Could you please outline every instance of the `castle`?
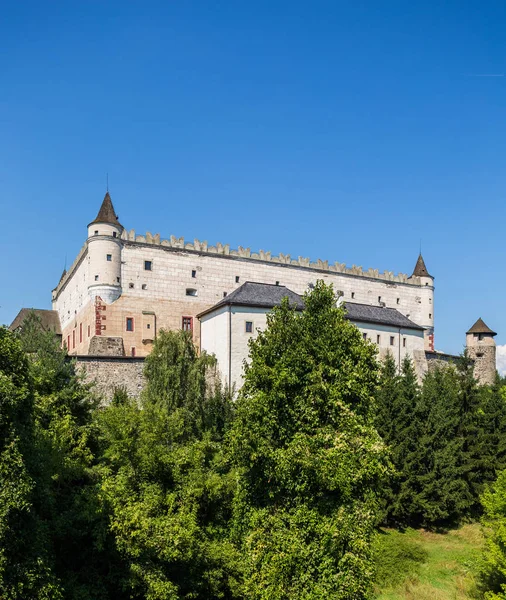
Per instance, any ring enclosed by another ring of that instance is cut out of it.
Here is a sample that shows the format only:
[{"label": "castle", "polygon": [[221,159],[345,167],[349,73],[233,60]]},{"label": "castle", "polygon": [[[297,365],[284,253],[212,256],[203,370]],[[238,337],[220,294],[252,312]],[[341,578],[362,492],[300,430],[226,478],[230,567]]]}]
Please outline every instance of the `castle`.
[{"label": "castle", "polygon": [[[350,320],[356,324],[365,338],[378,345],[380,356],[390,352],[399,365],[405,355],[413,358],[419,377],[427,370],[427,359],[439,357],[434,349],[434,278],[430,275],[420,254],[411,276],[342,264],[281,254],[274,256],[264,251],[255,252],[240,246],[235,250],[219,243],[213,246],[204,241],[185,242],[183,238],[161,239],[159,234],[138,235],[132,230],[128,232],[119,222],[108,191],[96,217],[88,226],[88,238],[68,271],[64,271],[52,294],[52,307],[59,320],[63,342],[72,356],[148,356],[159,329],[183,329],[191,332],[196,345],[202,349],[215,353],[226,384],[241,383],[242,362],[247,356],[247,340],[265,325],[265,315],[284,295],[293,294],[299,298],[320,279],[333,285],[339,300],[345,302]],[[474,358],[484,364],[485,379],[495,370],[495,345],[492,332],[474,332],[471,328],[467,343],[482,346],[487,339],[485,352],[474,351]]]}]

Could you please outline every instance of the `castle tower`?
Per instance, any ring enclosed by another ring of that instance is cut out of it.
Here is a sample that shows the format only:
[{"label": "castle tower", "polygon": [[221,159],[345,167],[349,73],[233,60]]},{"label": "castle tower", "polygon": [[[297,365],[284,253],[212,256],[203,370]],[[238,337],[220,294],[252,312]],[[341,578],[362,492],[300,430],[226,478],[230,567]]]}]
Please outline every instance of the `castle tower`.
[{"label": "castle tower", "polygon": [[497,334],[487,326],[480,317],[471,328],[466,333],[466,347],[468,355],[474,362],[474,373],[475,377],[481,385],[494,384],[496,373],[496,344],[494,338]]},{"label": "castle tower", "polygon": [[418,304],[418,311],[410,316],[416,323],[424,328],[425,351],[434,351],[434,278],[429,273],[427,269],[421,253],[420,252],[413,273],[409,279],[419,278],[420,282],[420,294],[417,298]]},{"label": "castle tower", "polygon": [[98,296],[107,304],[114,302],[122,294],[121,279],[121,250],[122,246],[121,235],[123,228],[119,222],[113,206],[109,192],[105,196],[97,216],[88,226],[88,293],[93,300]]}]

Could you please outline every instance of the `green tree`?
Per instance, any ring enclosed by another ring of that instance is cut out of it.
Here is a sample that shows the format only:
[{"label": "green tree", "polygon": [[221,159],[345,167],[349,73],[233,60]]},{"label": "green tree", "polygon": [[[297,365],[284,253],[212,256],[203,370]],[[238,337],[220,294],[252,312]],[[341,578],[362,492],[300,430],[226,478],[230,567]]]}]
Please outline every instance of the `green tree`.
[{"label": "green tree", "polygon": [[303,600],[326,598],[360,599],[369,597],[372,574],[371,539],[376,518],[376,498],[381,480],[388,471],[385,449],[373,425],[373,404],[379,373],[374,345],[364,341],[356,327],[346,320],[344,310],[337,307],[333,290],[320,282],[305,298],[305,310],[299,313],[285,301],[268,315],[267,328],[250,344],[250,362],[245,371],[245,382],[238,400],[236,416],[229,438],[230,454],[239,472],[239,486],[234,505],[234,536],[242,551],[245,574],[243,593],[246,598],[276,600],[296,598]]},{"label": "green tree", "polygon": [[457,372],[454,367],[442,365],[425,375],[422,392],[415,409],[414,420],[416,428],[415,449],[407,458],[405,470],[411,494],[406,497],[405,510],[406,517],[412,525],[431,527],[443,527],[458,523],[465,514],[469,506],[469,490],[462,464],[463,441],[460,434],[461,414]]},{"label": "green tree", "polygon": [[34,394],[33,411],[33,441],[31,471],[35,485],[32,494],[32,511],[44,525],[46,553],[51,557],[51,568],[65,598],[76,600],[118,598],[115,573],[120,566],[114,547],[112,535],[108,534],[107,521],[102,512],[97,491],[98,480],[94,470],[98,440],[93,418],[98,402],[76,371],[75,366],[53,333],[44,330],[38,317],[33,313],[25,320],[20,336],[20,341],[28,359],[29,372]]},{"label": "green tree", "polygon": [[397,374],[397,369],[393,357],[388,353],[382,367],[382,374],[378,396],[378,406],[376,420],[378,431],[389,448],[391,459],[395,469],[395,475],[385,484],[383,493],[385,506],[384,520],[393,524],[402,525],[409,524],[411,516],[409,511],[413,498],[413,474],[411,465],[418,451],[417,436],[420,428],[416,418],[416,408],[420,401],[420,389],[412,361],[407,356],[402,362],[400,375]]},{"label": "green tree", "polygon": [[0,331],[0,596],[8,600],[19,600],[27,598],[56,600],[62,598],[60,585],[53,573],[52,557],[47,548],[48,534],[44,523],[36,509],[36,473],[35,462],[37,458],[34,428],[34,392],[30,374],[29,364],[20,342],[11,332],[2,327]]},{"label": "green tree", "polygon": [[156,341],[152,352],[146,360],[145,374],[147,382],[140,406],[118,393],[115,403],[100,414],[101,440],[101,493],[105,509],[110,515],[110,527],[129,572],[123,583],[132,598],[151,600],[232,598],[239,572],[240,557],[227,536],[235,479],[223,458],[221,443],[232,414],[230,399],[222,391],[218,382],[213,383],[215,360],[204,354],[198,356],[191,337],[185,332],[162,331]]},{"label": "green tree", "polygon": [[484,512],[483,520],[486,543],[483,558],[481,576],[482,586],[486,600],[506,600],[506,471],[502,471],[495,482],[485,492],[482,497]]}]

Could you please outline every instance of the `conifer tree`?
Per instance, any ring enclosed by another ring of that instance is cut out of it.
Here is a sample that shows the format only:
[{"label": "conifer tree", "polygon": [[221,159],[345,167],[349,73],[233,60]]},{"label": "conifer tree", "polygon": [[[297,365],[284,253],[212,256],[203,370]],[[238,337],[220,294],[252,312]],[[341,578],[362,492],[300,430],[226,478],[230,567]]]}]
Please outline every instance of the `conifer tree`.
[{"label": "conifer tree", "polygon": [[245,382],[238,401],[236,417],[230,436],[231,457],[239,470],[239,489],[236,497],[234,534],[242,552],[245,575],[243,594],[246,598],[276,600],[296,598],[307,600],[326,598],[361,600],[369,597],[372,569],[370,542],[376,517],[375,499],[387,468],[386,451],[373,425],[373,398],[380,375],[374,345],[363,341],[356,327],[346,320],[343,308],[337,308],[332,288],[319,281],[314,290],[305,296],[305,310],[299,314],[286,300],[268,316],[267,327],[250,345],[250,362],[245,371]]},{"label": "conifer tree", "polygon": [[462,452],[463,444],[459,431],[461,414],[457,380],[457,375],[453,367],[440,366],[428,373],[425,377],[421,396],[416,408],[414,419],[417,431],[415,442],[416,450],[408,456],[406,463],[407,485],[411,490],[411,499],[405,503],[406,514],[412,524],[430,527],[447,526],[458,522],[468,507],[468,488],[460,458]]},{"label": "conifer tree", "polygon": [[404,525],[409,522],[409,515],[408,508],[411,504],[413,499],[413,474],[410,466],[418,450],[417,437],[422,425],[418,420],[417,410],[420,400],[420,389],[412,361],[407,356],[402,362],[402,370],[392,416],[395,427],[395,437],[391,443],[392,460],[397,472],[394,484],[393,494],[389,512],[389,519],[395,523]]}]

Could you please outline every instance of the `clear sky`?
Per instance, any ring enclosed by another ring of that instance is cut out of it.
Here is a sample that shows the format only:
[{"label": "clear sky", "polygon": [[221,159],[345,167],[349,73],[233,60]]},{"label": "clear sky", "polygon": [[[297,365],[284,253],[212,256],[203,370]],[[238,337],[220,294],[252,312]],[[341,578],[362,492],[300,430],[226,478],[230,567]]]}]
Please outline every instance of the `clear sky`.
[{"label": "clear sky", "polygon": [[422,238],[423,255],[436,284],[436,348],[459,353],[466,329],[480,316],[496,331],[498,344],[506,344],[504,232],[506,188],[506,1],[300,1],[296,0],[89,2],[9,2],[3,4],[0,22],[0,322],[9,324],[21,307],[50,308],[51,291],[84,242],[87,223],[95,217],[104,195],[108,171],[110,192],[121,222],[129,229],[238,245],[407,273],[413,270]]}]

